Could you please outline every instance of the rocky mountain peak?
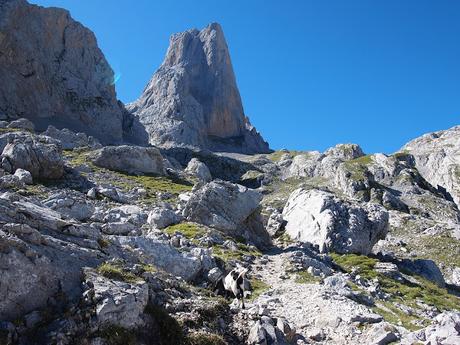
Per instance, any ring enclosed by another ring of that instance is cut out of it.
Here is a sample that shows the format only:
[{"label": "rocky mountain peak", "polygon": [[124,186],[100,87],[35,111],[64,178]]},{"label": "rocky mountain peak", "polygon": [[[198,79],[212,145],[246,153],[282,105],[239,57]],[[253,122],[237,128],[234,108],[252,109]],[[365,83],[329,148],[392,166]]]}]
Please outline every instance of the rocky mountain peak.
[{"label": "rocky mountain peak", "polygon": [[244,113],[241,98],[238,90],[227,44],[221,26],[216,23],[212,23],[202,30],[192,29],[172,36],[164,62],[153,76],[140,98],[128,107],[145,126],[149,134],[151,144],[166,146],[191,146],[220,151],[232,151],[248,153],[269,152],[268,145],[250,123]]},{"label": "rocky mountain peak", "polygon": [[30,4],[23,0],[1,0],[0,5],[0,74],[2,81],[0,85],[0,114],[4,119],[27,118],[33,122],[38,130],[44,130],[50,124],[60,128],[68,128],[88,133],[107,143],[122,141],[122,110],[117,100],[113,83],[113,72],[97,44],[97,40],[91,31],[72,19],[68,11],[56,8],[46,8]]}]

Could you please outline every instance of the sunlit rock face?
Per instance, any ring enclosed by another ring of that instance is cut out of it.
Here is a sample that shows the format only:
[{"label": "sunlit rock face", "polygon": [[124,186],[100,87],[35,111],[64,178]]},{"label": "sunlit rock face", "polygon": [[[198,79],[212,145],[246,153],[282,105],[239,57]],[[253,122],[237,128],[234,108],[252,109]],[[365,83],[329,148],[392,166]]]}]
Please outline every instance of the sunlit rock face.
[{"label": "sunlit rock face", "polygon": [[45,8],[29,4],[24,0],[0,0],[0,116],[4,119],[12,119],[23,116],[34,122],[37,130],[45,130],[50,123],[59,128],[67,128],[92,135],[105,143],[122,141],[122,129],[123,113],[117,101],[113,81],[113,72],[97,45],[96,39],[92,32],[71,18],[70,14],[65,10],[54,8]]},{"label": "sunlit rock face", "polygon": [[178,146],[189,146],[209,149],[217,151],[227,151],[248,153],[269,152],[268,145],[250,123],[244,112],[224,34],[219,24],[213,23],[200,31],[195,29],[173,35],[170,40],[170,45],[164,62],[153,76],[139,99],[126,107],[133,113],[138,116],[140,121],[146,128],[151,144],[167,147]]},{"label": "sunlit rock face", "polygon": [[441,190],[445,190],[456,204],[460,206],[460,125],[450,129],[429,133],[415,139],[406,144],[401,150],[408,152],[413,155],[416,161],[417,168],[421,175],[431,184],[435,187]]}]

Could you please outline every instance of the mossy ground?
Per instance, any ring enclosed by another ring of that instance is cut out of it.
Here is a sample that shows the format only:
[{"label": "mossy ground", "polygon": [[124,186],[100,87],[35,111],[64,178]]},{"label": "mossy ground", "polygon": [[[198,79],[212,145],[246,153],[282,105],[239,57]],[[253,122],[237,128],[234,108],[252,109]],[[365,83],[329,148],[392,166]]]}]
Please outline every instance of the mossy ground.
[{"label": "mossy ground", "polygon": [[193,241],[202,236],[206,233],[205,229],[197,224],[188,222],[184,222],[186,223],[181,223],[173,225],[168,227],[163,230],[166,234],[173,235],[177,232],[179,232],[183,235],[188,239]]},{"label": "mossy ground", "polygon": [[297,151],[291,150],[293,151],[283,150],[279,150],[265,156],[274,162],[279,162],[281,158],[284,154],[287,154],[292,158],[297,155],[307,153],[302,151]]},{"label": "mossy ground", "polygon": [[249,299],[250,301],[254,300],[264,293],[270,289],[270,286],[266,283],[259,279],[253,278],[254,279],[250,279],[251,286],[253,290],[252,291]]},{"label": "mossy ground", "polygon": [[90,151],[84,148],[76,150],[64,150],[63,154],[70,166],[74,168],[83,165],[87,165],[94,173],[91,175],[82,171],[82,175],[92,179],[99,184],[104,184],[109,183],[127,193],[134,188],[142,188],[146,190],[146,194],[142,201],[147,203],[157,201],[157,192],[171,193],[173,198],[179,194],[191,190],[193,186],[192,182],[177,178],[152,175],[133,175],[122,172],[114,171],[98,167],[93,164],[90,159]]},{"label": "mossy ground", "polygon": [[299,284],[312,284],[319,283],[321,280],[321,278],[314,276],[305,270],[300,271],[296,272],[296,277],[295,282]]},{"label": "mossy ground", "polygon": [[219,258],[225,262],[227,262],[230,260],[242,260],[243,256],[251,256],[258,257],[262,255],[259,250],[253,249],[246,245],[242,243],[236,243],[238,250],[233,250],[229,249],[221,245],[213,245],[213,255]]},{"label": "mossy ground", "polygon": [[345,255],[331,254],[334,262],[347,272],[354,270],[363,278],[367,280],[378,280],[382,291],[386,293],[390,296],[388,300],[377,302],[376,311],[386,318],[387,321],[394,323],[402,323],[406,328],[413,329],[420,327],[415,324],[426,321],[416,315],[409,315],[401,311],[396,305],[400,304],[416,310],[420,308],[420,302],[433,307],[440,311],[453,310],[460,310],[460,298],[451,294],[445,289],[439,287],[433,283],[419,276],[413,275],[417,283],[404,283],[384,275],[378,272],[374,269],[378,261],[377,259],[365,256],[350,254]]},{"label": "mossy ground", "polygon": [[368,168],[369,165],[372,164],[373,160],[371,155],[367,155],[352,160],[344,161],[343,166],[349,171],[351,175],[350,177],[354,180],[358,181],[367,179],[366,176]]},{"label": "mossy ground", "polygon": [[132,273],[125,270],[119,265],[111,263],[106,262],[97,267],[98,273],[107,278],[126,282],[131,283],[137,283],[141,279]]}]

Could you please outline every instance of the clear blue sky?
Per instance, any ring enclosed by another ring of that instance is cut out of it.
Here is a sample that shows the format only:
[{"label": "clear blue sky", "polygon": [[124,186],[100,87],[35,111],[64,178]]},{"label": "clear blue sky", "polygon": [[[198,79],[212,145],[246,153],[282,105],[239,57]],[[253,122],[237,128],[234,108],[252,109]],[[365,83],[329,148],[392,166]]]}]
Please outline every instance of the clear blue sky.
[{"label": "clear blue sky", "polygon": [[409,140],[426,132],[447,128],[460,123],[460,0],[315,0],[282,1],[220,0],[181,1],[138,0],[132,1],[110,0],[32,0],[39,5],[63,7],[71,11],[72,16],[95,32],[100,46],[115,71],[122,75],[116,86],[118,98],[127,103],[137,98],[153,73],[161,63],[167,48],[170,34],[194,27],[201,28],[214,21],[222,25],[227,39],[246,114],[274,149],[283,148],[309,150],[314,149],[321,150],[341,142],[354,142],[360,144],[366,152],[393,152]]}]

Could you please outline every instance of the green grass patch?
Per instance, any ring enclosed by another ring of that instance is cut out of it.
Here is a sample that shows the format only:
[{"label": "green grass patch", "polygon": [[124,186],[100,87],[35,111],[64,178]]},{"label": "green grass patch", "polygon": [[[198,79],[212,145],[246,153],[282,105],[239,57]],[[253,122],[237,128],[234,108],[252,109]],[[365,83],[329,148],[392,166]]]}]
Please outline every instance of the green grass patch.
[{"label": "green grass patch", "polygon": [[284,150],[279,150],[281,151],[276,151],[270,154],[266,155],[267,158],[274,162],[279,162],[281,158],[284,154],[287,154],[292,158],[298,155],[302,154],[306,154],[306,152],[300,151],[293,151],[295,150],[290,151]]},{"label": "green grass patch", "polygon": [[187,345],[226,345],[227,343],[222,336],[215,334],[208,333],[202,332],[198,332],[196,333],[192,333],[187,336]]},{"label": "green grass patch", "polygon": [[299,284],[312,284],[319,283],[321,280],[321,278],[314,276],[305,270],[300,271],[296,272],[296,277],[295,282]]},{"label": "green grass patch", "polygon": [[13,132],[17,132],[22,131],[29,132],[29,131],[25,129],[15,128],[0,128],[0,134],[10,133]]},{"label": "green grass patch", "polygon": [[237,250],[232,250],[225,247],[221,245],[213,245],[212,247],[213,251],[213,255],[219,258],[225,262],[227,262],[230,260],[242,260],[243,256],[247,255],[248,256],[253,256],[258,257],[262,255],[260,251],[256,249],[251,249],[246,245],[242,243],[236,242]]},{"label": "green grass patch", "polygon": [[182,234],[188,239],[193,240],[198,238],[202,236],[206,233],[204,229],[197,225],[198,224],[192,223],[187,222],[185,223],[181,223],[173,225],[168,227],[163,230],[166,233],[170,235],[174,235],[176,232],[180,232]]},{"label": "green grass patch", "polygon": [[368,169],[367,167],[373,162],[372,157],[371,155],[367,155],[355,159],[346,161],[342,163],[346,170],[350,172],[351,176],[352,179],[358,181],[367,179],[367,173]]},{"label": "green grass patch", "polygon": [[415,316],[410,315],[407,313],[402,311],[390,302],[382,301],[371,309],[376,313],[380,314],[387,322],[398,325],[400,324],[407,329],[411,331],[415,331],[420,329],[423,327],[415,323],[425,322],[427,320],[422,320]]},{"label": "green grass patch", "polygon": [[101,264],[97,269],[98,273],[107,278],[126,282],[131,283],[138,283],[141,279],[132,273],[125,270],[121,267],[117,265],[110,263],[105,262]]},{"label": "green grass patch", "polygon": [[266,283],[259,279],[254,278],[250,280],[250,281],[252,289],[253,289],[251,294],[249,298],[250,301],[254,300],[264,293],[265,292],[270,289],[270,286]]},{"label": "green grass patch", "polygon": [[[390,297],[387,303],[390,303],[387,307],[392,311],[393,317],[398,317],[401,322],[408,322],[402,319],[403,316],[398,314],[392,309],[396,308],[391,303],[399,303],[415,309],[420,309],[419,302],[435,307],[441,312],[449,310],[460,310],[460,299],[454,295],[450,294],[446,289],[442,288],[422,277],[415,275],[411,275],[418,283],[404,283],[382,274],[375,271],[375,266],[378,260],[370,257],[352,254],[341,255],[335,254],[331,254],[332,260],[349,273],[353,270],[360,274],[362,278],[369,280],[377,279],[383,292],[388,293]],[[416,319],[418,317],[412,316]]]}]

